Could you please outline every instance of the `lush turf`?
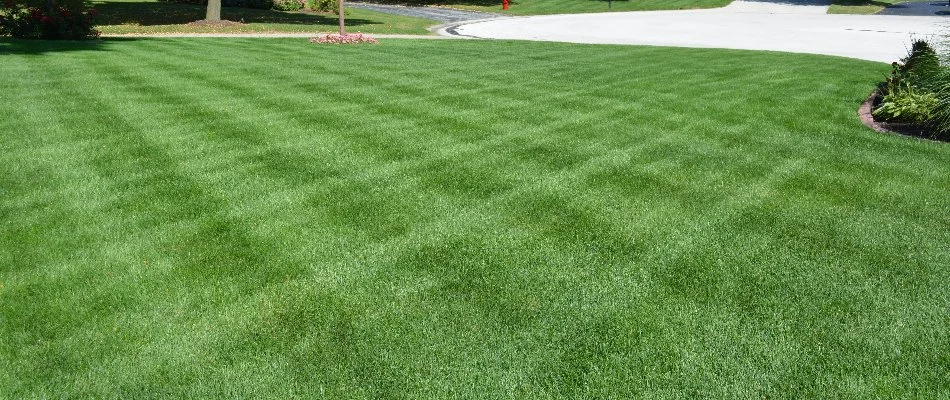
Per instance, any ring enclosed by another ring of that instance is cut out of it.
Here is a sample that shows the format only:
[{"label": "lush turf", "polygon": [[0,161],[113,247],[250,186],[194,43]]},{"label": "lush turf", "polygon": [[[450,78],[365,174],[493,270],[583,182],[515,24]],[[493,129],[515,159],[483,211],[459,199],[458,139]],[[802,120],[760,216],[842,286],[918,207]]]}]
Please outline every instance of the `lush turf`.
[{"label": "lush turf", "polygon": [[[590,13],[616,11],[637,11],[709,8],[722,7],[729,4],[732,0],[616,0],[612,1],[604,0],[511,0],[509,10],[502,11],[502,0],[413,0],[407,3],[419,4],[430,4],[462,9],[492,12],[516,15],[530,15],[576,13]],[[383,2],[402,3],[408,2],[404,0],[382,0]]]},{"label": "lush turf", "polygon": [[[94,2],[93,5],[99,14],[96,20],[97,28],[106,34],[150,34],[173,33],[263,33],[286,32],[338,32],[338,16],[332,13],[290,12],[229,7],[222,8],[222,19],[245,23],[244,25],[223,27],[189,26],[190,22],[204,19],[206,8],[203,6],[146,0],[138,1],[111,0]],[[393,15],[355,8],[348,8],[346,14],[347,30],[381,34],[429,34],[426,28],[440,23],[431,20]]]},{"label": "lush turf", "polygon": [[387,41],[377,46],[315,46],[300,40],[109,40],[99,43],[0,42],[0,135],[0,398],[192,398],[456,398],[683,398],[947,398],[950,388],[950,145],[874,133],[860,124],[854,110],[889,66],[848,59],[778,53],[499,42]]}]

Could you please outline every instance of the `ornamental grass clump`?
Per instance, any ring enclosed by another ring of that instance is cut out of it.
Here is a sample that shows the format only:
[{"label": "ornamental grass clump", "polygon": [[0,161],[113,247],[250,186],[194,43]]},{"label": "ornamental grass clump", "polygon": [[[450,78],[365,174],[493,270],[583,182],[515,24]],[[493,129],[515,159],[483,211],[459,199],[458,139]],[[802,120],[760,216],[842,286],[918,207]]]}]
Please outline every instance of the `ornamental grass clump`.
[{"label": "ornamental grass clump", "polygon": [[317,44],[379,44],[379,41],[373,37],[367,36],[361,33],[355,34],[346,34],[342,35],[338,34],[329,34],[317,37],[310,38],[310,43]]}]

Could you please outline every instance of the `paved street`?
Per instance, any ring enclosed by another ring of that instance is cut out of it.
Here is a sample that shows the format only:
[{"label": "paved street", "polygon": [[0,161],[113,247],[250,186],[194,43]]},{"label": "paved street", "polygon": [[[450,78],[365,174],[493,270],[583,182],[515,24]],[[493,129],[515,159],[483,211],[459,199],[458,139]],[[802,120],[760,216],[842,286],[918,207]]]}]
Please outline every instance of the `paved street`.
[{"label": "paved street", "polygon": [[886,7],[886,8],[877,14],[881,15],[894,15],[933,16],[950,16],[950,2],[943,0],[940,1],[932,0],[930,1],[914,1],[901,3]]}]

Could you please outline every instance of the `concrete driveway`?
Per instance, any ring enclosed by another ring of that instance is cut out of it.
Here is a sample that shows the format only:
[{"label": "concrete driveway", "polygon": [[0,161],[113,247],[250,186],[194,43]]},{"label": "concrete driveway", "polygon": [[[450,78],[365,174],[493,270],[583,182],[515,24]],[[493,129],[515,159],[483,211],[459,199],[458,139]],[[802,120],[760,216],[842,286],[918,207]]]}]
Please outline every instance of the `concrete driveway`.
[{"label": "concrete driveway", "polygon": [[827,6],[815,5],[796,5],[766,2],[737,1],[724,8],[700,10],[661,11],[538,16],[472,22],[444,29],[440,33],[482,38],[605,44],[627,44],[782,51],[832,55],[886,62],[895,61],[905,55],[912,38],[931,38],[950,33],[950,18],[871,15],[840,15],[826,14]]}]

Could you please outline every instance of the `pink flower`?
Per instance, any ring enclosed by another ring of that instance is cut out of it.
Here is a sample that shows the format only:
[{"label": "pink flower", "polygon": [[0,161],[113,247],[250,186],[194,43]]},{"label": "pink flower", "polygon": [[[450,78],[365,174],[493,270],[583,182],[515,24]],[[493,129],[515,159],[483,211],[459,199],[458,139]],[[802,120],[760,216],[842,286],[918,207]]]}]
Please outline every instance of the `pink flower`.
[{"label": "pink flower", "polygon": [[317,39],[311,38],[311,44],[316,40],[316,43],[325,44],[365,44],[363,43],[376,44],[380,43],[376,39],[365,35],[360,32],[356,34],[337,35],[339,34],[328,34],[321,36]]}]

